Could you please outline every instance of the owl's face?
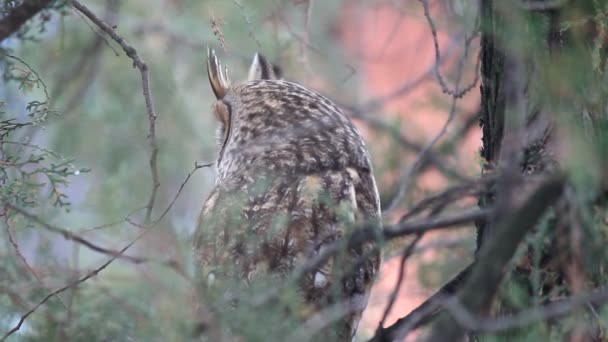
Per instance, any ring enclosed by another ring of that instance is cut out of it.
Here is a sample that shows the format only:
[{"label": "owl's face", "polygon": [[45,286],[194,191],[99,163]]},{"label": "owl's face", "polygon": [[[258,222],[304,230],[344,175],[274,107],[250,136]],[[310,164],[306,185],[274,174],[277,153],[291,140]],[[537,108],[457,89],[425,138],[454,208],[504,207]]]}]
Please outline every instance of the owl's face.
[{"label": "owl's face", "polygon": [[208,71],[210,83],[217,100],[212,107],[212,111],[218,122],[217,140],[219,153],[217,164],[219,181],[235,170],[242,176],[244,168],[254,173],[250,176],[258,176],[257,172],[270,172],[283,175],[287,174],[312,172],[324,169],[336,169],[338,165],[370,168],[366,149],[357,130],[343,113],[333,102],[319,94],[294,83],[278,79],[276,69],[259,54],[254,57],[249,73],[248,80],[232,85],[214,53],[209,52]]}]

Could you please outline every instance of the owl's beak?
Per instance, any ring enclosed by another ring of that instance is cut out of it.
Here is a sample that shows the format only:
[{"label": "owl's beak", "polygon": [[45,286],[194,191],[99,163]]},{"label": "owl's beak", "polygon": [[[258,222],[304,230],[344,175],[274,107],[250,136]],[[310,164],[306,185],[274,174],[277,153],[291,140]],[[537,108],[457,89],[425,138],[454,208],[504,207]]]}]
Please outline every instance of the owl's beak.
[{"label": "owl's beak", "polygon": [[222,67],[213,49],[207,48],[207,68],[209,81],[213,91],[215,95],[218,100],[223,98],[227,93],[230,88],[230,81],[228,77],[228,71],[226,67],[222,68]]}]

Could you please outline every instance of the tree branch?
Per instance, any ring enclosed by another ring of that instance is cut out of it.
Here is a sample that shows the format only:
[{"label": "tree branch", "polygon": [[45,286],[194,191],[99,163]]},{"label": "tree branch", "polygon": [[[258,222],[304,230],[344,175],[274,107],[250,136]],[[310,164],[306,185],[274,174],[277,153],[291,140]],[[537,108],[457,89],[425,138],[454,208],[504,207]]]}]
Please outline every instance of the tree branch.
[{"label": "tree branch", "polygon": [[41,219],[37,216],[19,207],[7,202],[3,202],[5,206],[11,210],[13,210],[26,218],[38,224],[49,231],[63,236],[65,239],[73,241],[82,245],[92,250],[97,252],[126,260],[136,264],[148,262],[148,259],[124,255],[124,251],[122,252],[102,247],[67,230],[50,224]]},{"label": "tree branch", "polygon": [[474,315],[469,312],[457,301],[447,300],[445,307],[457,319],[460,324],[473,331],[488,332],[499,332],[525,326],[533,323],[539,320],[547,320],[561,317],[585,306],[594,310],[593,305],[600,305],[608,303],[608,290],[604,287],[591,292],[578,294],[562,299],[557,300],[541,306],[528,309],[512,314],[506,314],[493,318],[479,317]]},{"label": "tree branch", "polygon": [[171,209],[174,204],[178,198],[193,174],[199,169],[207,167],[211,167],[214,163],[199,164],[198,162],[195,162],[193,170],[189,172],[184,180],[181,184],[173,199],[167,207],[159,217],[154,221],[154,225],[158,224],[166,215]]},{"label": "tree branch", "polygon": [[365,242],[377,240],[390,240],[404,236],[415,234],[419,234],[433,230],[449,228],[488,218],[492,213],[492,209],[482,209],[462,213],[449,217],[426,219],[415,222],[405,222],[390,226],[380,231],[375,227],[368,227],[355,231],[349,238],[341,239],[330,245],[299,268],[294,271],[293,278],[297,281],[306,274],[314,270],[323,264],[332,256],[345,248],[353,248],[359,246]]},{"label": "tree branch", "polygon": [[157,163],[158,147],[156,136],[156,122],[157,116],[153,104],[147,65],[139,56],[136,50],[117,34],[114,29],[93,13],[85,6],[77,0],[72,0],[72,6],[88,18],[103,31],[107,33],[117,44],[119,44],[125,53],[133,62],[133,66],[139,69],[142,81],[143,93],[148,115],[149,126],[148,131],[148,141],[150,149],[150,157],[149,162],[152,179],[152,190],[146,207],[145,224],[151,223],[151,217],[156,197],[157,191],[160,185]]},{"label": "tree branch", "polygon": [[[476,266],[472,271],[470,277],[465,283],[459,294],[458,299],[467,311],[478,314],[482,313],[488,309],[503,277],[504,268],[511,259],[520,243],[529,231],[536,223],[550,206],[559,198],[563,190],[564,180],[558,177],[549,180],[543,184],[511,215],[504,215],[504,220],[497,225],[493,238],[484,243],[478,254]],[[428,341],[450,341],[459,340],[466,331],[452,315],[444,315],[434,326]]]},{"label": "tree branch", "polygon": [[[41,306],[49,300],[55,296],[69,289],[82,283],[95,276],[100,272],[106,268],[123,253],[129,248],[131,247],[134,242],[139,239],[135,239],[120,250],[117,254],[113,256],[100,266],[97,268],[89,272],[84,276],[50,293],[46,296],[32,308],[22,315],[17,324],[0,338],[0,341],[4,341],[11,335],[20,329],[22,325],[28,317],[32,314]],[[140,234],[140,236],[143,235],[145,231]]]},{"label": "tree branch", "polygon": [[369,342],[377,342],[392,341],[396,339],[397,333],[401,336],[406,336],[408,332],[417,328],[429,322],[443,310],[444,306],[444,299],[454,294],[467,278],[474,264],[471,264],[459,273],[435,293],[407,315],[398,320],[390,326],[377,331],[375,335]]}]

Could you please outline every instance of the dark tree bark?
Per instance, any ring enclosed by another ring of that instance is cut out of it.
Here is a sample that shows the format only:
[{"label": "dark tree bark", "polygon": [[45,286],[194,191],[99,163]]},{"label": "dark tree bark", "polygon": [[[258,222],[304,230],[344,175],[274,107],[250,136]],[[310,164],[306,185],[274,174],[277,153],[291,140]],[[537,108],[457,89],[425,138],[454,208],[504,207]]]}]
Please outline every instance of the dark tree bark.
[{"label": "dark tree bark", "polygon": [[[479,206],[499,208],[494,218],[477,222],[478,233],[476,261],[456,295],[462,309],[477,317],[517,312],[522,309],[522,299],[515,301],[500,289],[515,287],[527,290],[526,307],[550,303],[563,297],[600,288],[607,282],[602,270],[606,265],[606,252],[599,247],[606,244],[606,234],[601,232],[601,222],[583,218],[600,209],[606,210],[606,181],[603,177],[582,186],[572,182],[571,172],[595,172],[606,176],[607,97],[605,84],[608,41],[604,26],[594,21],[603,10],[593,1],[551,3],[539,1],[533,3],[491,0],[481,0],[480,7],[482,33],[481,88],[481,110],[483,174],[497,173],[498,179],[479,200]],[[451,341],[461,339],[473,327],[464,327],[453,310],[441,315],[432,329],[430,341]],[[591,147],[595,164],[562,165],[577,157],[569,154],[575,151],[564,151],[563,145],[573,142],[564,133],[569,129],[582,131],[580,139]],[[598,331],[585,326],[564,331],[565,336],[594,340],[599,338]],[[533,234],[541,238],[541,243],[525,245],[524,238]],[[588,201],[581,201],[577,193],[594,193]],[[541,186],[530,186],[531,179],[543,179]],[[522,257],[512,260],[517,249],[523,250]],[[515,337],[519,332],[512,329],[508,333]],[[588,22],[577,26],[571,22]],[[559,325],[548,325],[563,330]]]},{"label": "dark tree bark", "polygon": [[0,19],[0,42],[7,38],[19,30],[23,24],[33,17],[41,11],[56,2],[56,0],[24,0],[22,4],[12,9],[7,15]]}]

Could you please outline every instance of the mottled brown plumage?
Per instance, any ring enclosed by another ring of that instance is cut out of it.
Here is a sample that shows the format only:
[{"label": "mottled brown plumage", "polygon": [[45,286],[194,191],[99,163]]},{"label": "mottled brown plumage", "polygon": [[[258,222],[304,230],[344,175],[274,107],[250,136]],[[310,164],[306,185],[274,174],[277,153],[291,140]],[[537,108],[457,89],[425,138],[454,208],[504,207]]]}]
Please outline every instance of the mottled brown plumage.
[{"label": "mottled brown plumage", "polygon": [[[197,269],[204,288],[215,287],[214,297],[231,298],[230,303],[239,307],[243,301],[236,293],[256,287],[256,283],[279,287],[297,266],[304,264],[330,244],[360,228],[363,222],[371,222],[380,227],[379,199],[368,152],[360,134],[353,124],[334,103],[321,95],[294,83],[273,79],[276,72],[263,57],[256,55],[249,73],[249,80],[232,86],[212,51],[208,64],[210,81],[217,99],[212,110],[219,121],[217,175],[216,184],[203,206],[194,242]],[[379,253],[369,244],[335,256],[319,269],[305,276],[297,287],[295,304],[286,305],[281,312],[301,323],[330,307],[348,304],[342,318],[316,335],[314,339],[350,341],[356,330],[360,314],[367,300],[371,284],[379,266]]]}]

